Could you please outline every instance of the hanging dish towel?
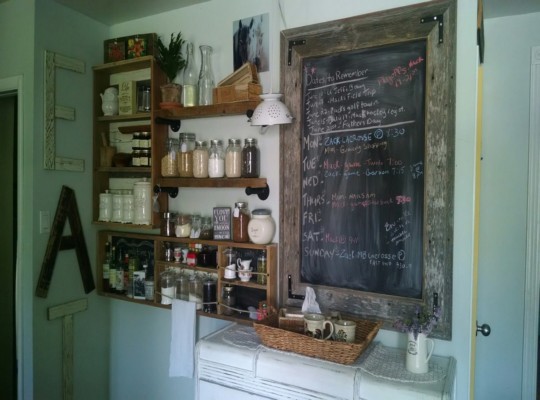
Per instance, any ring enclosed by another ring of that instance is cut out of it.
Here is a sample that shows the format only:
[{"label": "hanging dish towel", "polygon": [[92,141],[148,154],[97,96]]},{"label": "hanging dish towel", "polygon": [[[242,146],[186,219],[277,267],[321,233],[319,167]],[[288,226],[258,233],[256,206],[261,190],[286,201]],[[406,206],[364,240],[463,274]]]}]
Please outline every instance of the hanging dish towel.
[{"label": "hanging dish towel", "polygon": [[194,369],[194,353],[196,320],[196,303],[192,302],[174,299],[172,303],[171,334],[170,362],[169,373],[169,377],[179,377],[179,376],[192,378]]}]

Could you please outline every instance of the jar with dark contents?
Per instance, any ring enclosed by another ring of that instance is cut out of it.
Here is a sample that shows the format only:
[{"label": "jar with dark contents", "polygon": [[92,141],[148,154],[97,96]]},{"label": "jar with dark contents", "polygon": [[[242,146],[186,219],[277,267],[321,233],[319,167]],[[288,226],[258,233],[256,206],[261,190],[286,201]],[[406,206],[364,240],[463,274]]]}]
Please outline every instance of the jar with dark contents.
[{"label": "jar with dark contents", "polygon": [[250,219],[250,212],[247,206],[247,202],[236,202],[232,220],[233,230],[233,242],[249,242],[248,226]]},{"label": "jar with dark contents", "polygon": [[215,304],[217,300],[216,295],[216,284],[215,280],[211,278],[208,278],[203,281],[203,311],[210,313],[215,313],[217,308]]},{"label": "jar with dark contents", "polygon": [[227,315],[233,315],[234,311],[231,307],[235,307],[236,305],[236,297],[235,293],[234,286],[224,286],[221,301],[222,306],[221,309],[222,314]]},{"label": "jar with dark contents", "polygon": [[247,178],[255,178],[259,177],[260,171],[260,152],[255,138],[246,138],[244,142],[244,147],[242,150],[242,177]]},{"label": "jar with dark contents", "polygon": [[166,212],[162,214],[162,215],[160,227],[160,232],[162,236],[175,236],[175,234],[176,214],[172,212]]}]

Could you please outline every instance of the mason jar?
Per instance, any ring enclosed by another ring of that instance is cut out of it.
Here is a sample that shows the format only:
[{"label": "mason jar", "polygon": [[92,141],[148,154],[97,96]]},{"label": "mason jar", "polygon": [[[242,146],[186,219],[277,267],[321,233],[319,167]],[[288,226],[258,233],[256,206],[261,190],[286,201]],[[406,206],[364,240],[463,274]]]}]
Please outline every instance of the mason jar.
[{"label": "mason jar", "polygon": [[257,145],[257,140],[254,138],[246,138],[244,142],[244,147],[242,150],[242,169],[241,176],[247,178],[255,178],[259,177],[260,171],[260,162],[259,164],[260,154],[259,149]]},{"label": "mason jar", "polygon": [[208,162],[209,156],[208,149],[206,141],[195,141],[195,148],[193,152],[193,176],[196,178],[208,178]]},{"label": "mason jar", "polygon": [[229,178],[236,178],[241,177],[242,169],[242,154],[241,139],[229,139],[229,143],[226,150],[225,159],[225,176]]},{"label": "mason jar", "polygon": [[233,242],[249,242],[248,229],[248,225],[250,221],[250,212],[247,206],[247,202],[236,202],[233,214],[232,222],[233,228]]},{"label": "mason jar", "polygon": [[180,177],[193,177],[193,151],[195,147],[195,133],[180,133],[179,144],[178,171]]},{"label": "mason jar", "polygon": [[213,139],[209,150],[208,174],[210,178],[220,178],[224,177],[225,169],[225,162],[223,148],[223,144],[221,140],[217,139]]},{"label": "mason jar", "polygon": [[179,143],[178,139],[172,138],[168,138],[165,142],[164,155],[161,161],[161,175],[164,177],[177,177],[178,175],[177,155],[179,148]]}]

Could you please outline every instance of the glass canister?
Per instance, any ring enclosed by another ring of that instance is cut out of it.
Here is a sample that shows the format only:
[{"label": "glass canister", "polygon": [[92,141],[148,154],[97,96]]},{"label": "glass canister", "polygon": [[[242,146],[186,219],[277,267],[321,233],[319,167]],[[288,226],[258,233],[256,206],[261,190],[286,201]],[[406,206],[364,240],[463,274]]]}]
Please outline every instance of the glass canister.
[{"label": "glass canister", "polygon": [[260,154],[259,149],[257,145],[257,140],[254,138],[246,138],[244,142],[244,147],[242,150],[242,177],[249,178],[254,178],[259,177],[260,171]]},{"label": "glass canister", "polygon": [[209,156],[208,149],[206,141],[195,141],[195,148],[193,152],[193,176],[196,178],[208,178],[208,162]]},{"label": "glass canister", "polygon": [[193,177],[193,151],[195,147],[195,133],[180,133],[179,144],[178,171],[180,177]]},{"label": "glass canister", "polygon": [[165,142],[164,156],[161,161],[161,175],[164,177],[174,177],[178,176],[178,172],[177,155],[179,148],[179,143],[178,139],[172,138],[168,138]]},{"label": "glass canister", "polygon": [[221,304],[223,305],[222,310],[222,314],[227,315],[232,315],[235,311],[229,307],[236,307],[236,296],[234,286],[230,286],[226,285],[223,288],[221,299]]},{"label": "glass canister", "polygon": [[248,225],[248,232],[249,238],[253,243],[258,244],[266,244],[271,243],[275,233],[275,222],[272,217],[270,209],[257,209],[253,210],[251,218]]},{"label": "glass canister", "polygon": [[107,189],[104,193],[100,193],[99,198],[99,216],[97,220],[107,222],[111,221],[112,215],[112,195]]},{"label": "glass canister", "polygon": [[111,221],[114,222],[123,222],[123,198],[121,193],[120,192],[122,191],[118,191],[112,195],[112,216]]},{"label": "glass canister", "polygon": [[181,300],[188,301],[189,301],[189,294],[190,290],[189,281],[189,275],[183,272],[180,272],[176,277],[176,298]]},{"label": "glass canister", "polygon": [[211,46],[205,45],[201,45],[200,49],[202,61],[201,62],[201,68],[198,81],[199,99],[198,103],[202,106],[205,105],[209,105],[213,104],[213,91],[215,84],[213,72],[211,62],[211,57],[213,50]]},{"label": "glass canister", "polygon": [[177,217],[175,228],[175,233],[177,237],[189,237],[191,232],[191,216],[186,214],[179,214]]},{"label": "glass canister", "polygon": [[213,139],[211,142],[211,146],[209,150],[208,172],[209,178],[220,178],[224,177],[224,170],[225,164],[223,148],[223,144],[221,140],[217,139]]},{"label": "glass canister", "polygon": [[202,217],[201,222],[201,230],[200,239],[208,240],[212,240],[213,238],[213,231],[212,218],[210,217]]},{"label": "glass canister", "polygon": [[203,307],[203,284],[202,280],[197,274],[193,274],[189,282],[189,302],[196,302],[196,309],[200,311]]},{"label": "glass canister", "polygon": [[233,214],[232,222],[233,228],[233,242],[249,242],[248,229],[248,225],[250,221],[250,212],[247,206],[247,202],[236,202]]},{"label": "glass canister", "polygon": [[134,203],[133,192],[130,190],[126,190],[122,196],[123,197],[122,204],[123,205],[122,220],[123,223],[131,223],[133,222],[134,214]]},{"label": "glass canister", "polygon": [[162,214],[160,229],[160,232],[162,236],[175,236],[176,213],[172,212],[166,212]]},{"label": "glass canister", "polygon": [[199,238],[201,230],[201,217],[199,213],[193,213],[191,217],[191,227],[190,238]]},{"label": "glass canister", "polygon": [[203,311],[206,312],[215,313],[217,308],[215,303],[217,302],[216,293],[216,281],[210,277],[207,277],[203,282]]},{"label": "glass canister", "polygon": [[175,275],[173,270],[167,270],[162,272],[160,276],[161,298],[161,304],[172,304],[172,301],[175,297]]},{"label": "glass canister", "polygon": [[241,177],[242,169],[242,154],[241,139],[229,139],[228,146],[226,150],[225,159],[225,176],[229,178],[236,178]]},{"label": "glass canister", "polygon": [[182,96],[182,103],[184,107],[197,106],[198,102],[198,75],[196,67],[192,43],[187,43],[186,48],[186,64],[183,75]]},{"label": "glass canister", "polygon": [[143,180],[134,183],[134,188],[133,192],[134,200],[134,210],[133,223],[143,225],[150,225],[152,218],[152,192],[151,183],[145,178],[141,179]]}]

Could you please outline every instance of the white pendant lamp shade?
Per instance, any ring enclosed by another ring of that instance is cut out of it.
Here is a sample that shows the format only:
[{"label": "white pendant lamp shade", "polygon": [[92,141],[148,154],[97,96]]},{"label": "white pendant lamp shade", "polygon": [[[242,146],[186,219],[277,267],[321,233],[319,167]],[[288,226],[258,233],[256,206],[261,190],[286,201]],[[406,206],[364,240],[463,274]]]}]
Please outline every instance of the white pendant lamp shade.
[{"label": "white pendant lamp shade", "polygon": [[252,126],[267,126],[279,124],[286,124],[291,123],[293,118],[286,105],[279,100],[282,96],[282,94],[264,94],[259,96],[263,101],[258,105],[254,111],[250,121]]}]

